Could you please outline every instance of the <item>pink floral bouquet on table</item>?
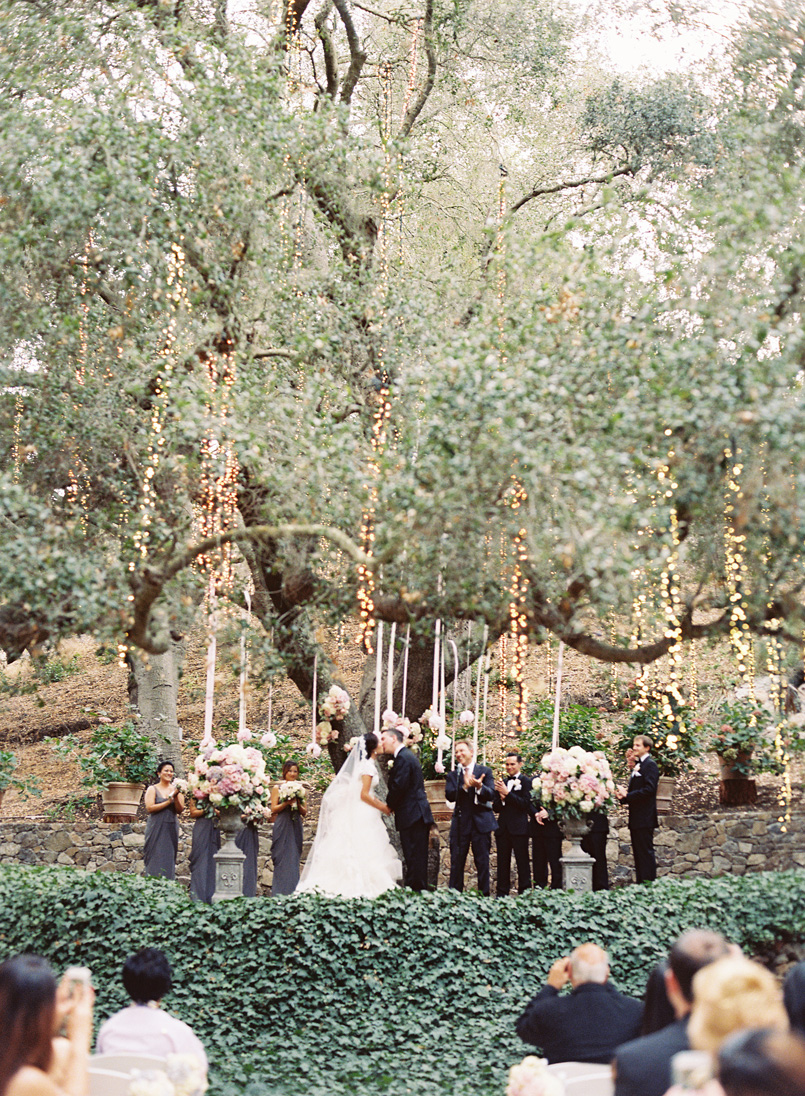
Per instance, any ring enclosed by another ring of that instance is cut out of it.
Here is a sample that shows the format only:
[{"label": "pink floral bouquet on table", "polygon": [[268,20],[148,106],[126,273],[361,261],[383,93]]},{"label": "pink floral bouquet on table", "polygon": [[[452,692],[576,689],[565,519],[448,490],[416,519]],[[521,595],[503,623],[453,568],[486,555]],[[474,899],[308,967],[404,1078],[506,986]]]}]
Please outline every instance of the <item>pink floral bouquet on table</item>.
[{"label": "pink floral bouquet on table", "polygon": [[557,748],[542,757],[540,772],[532,782],[532,796],[556,818],[584,818],[596,810],[606,811],[615,805],[614,795],[615,787],[608,761],[602,751],[588,752],[576,746],[569,749]]},{"label": "pink floral bouquet on table", "polygon": [[198,806],[202,807],[208,816],[214,817],[216,811],[237,806],[246,820],[263,817],[269,801],[268,778],[264,757],[258,749],[238,743],[228,745],[207,747],[200,752],[195,759],[193,772],[188,777],[188,789]]},{"label": "pink floral bouquet on table", "polygon": [[561,1079],[550,1073],[547,1068],[548,1060],[534,1056],[526,1056],[522,1062],[510,1068],[507,1087],[505,1091],[507,1096],[565,1096],[565,1087]]}]

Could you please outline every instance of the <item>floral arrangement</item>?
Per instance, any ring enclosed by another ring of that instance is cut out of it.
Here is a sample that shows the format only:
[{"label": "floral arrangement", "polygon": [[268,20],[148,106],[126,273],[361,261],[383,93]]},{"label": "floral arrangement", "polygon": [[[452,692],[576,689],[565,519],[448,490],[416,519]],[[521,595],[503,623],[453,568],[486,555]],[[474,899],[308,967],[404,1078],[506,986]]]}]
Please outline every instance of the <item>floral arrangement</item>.
[{"label": "floral arrangement", "polygon": [[268,776],[264,757],[258,749],[238,743],[233,744],[205,748],[197,756],[194,763],[194,770],[188,777],[188,789],[198,805],[202,807],[209,816],[214,817],[216,811],[237,806],[246,820],[263,816],[268,803]]},{"label": "floral arrangement", "polygon": [[445,767],[443,760],[440,760],[440,753],[450,749],[452,742],[451,736],[446,735],[445,720],[436,708],[428,707],[420,718],[420,723],[411,725],[417,728],[423,727],[430,731],[430,735],[420,734],[420,740],[412,747],[419,753],[423,774],[426,779],[444,775]]},{"label": "floral arrangement", "polygon": [[351,704],[348,693],[340,686],[332,685],[318,708],[327,717],[316,725],[316,742],[310,743],[310,747],[318,747],[318,752],[312,748],[308,748],[307,752],[314,758],[320,756],[322,747],[338,740],[338,731],[334,729],[330,720],[334,719],[339,721],[344,719],[350,708]]},{"label": "floral arrangement", "polygon": [[131,1082],[128,1089],[128,1096],[202,1096],[208,1086],[206,1077],[197,1058],[191,1054],[170,1054],[166,1057],[164,1070],[133,1070]]},{"label": "floral arrangement", "polygon": [[556,818],[582,818],[597,810],[607,810],[615,805],[614,796],[615,786],[608,761],[602,751],[588,752],[575,746],[568,749],[558,748],[543,756],[540,771],[532,782],[532,796]]},{"label": "floral arrangement", "polygon": [[694,759],[702,753],[700,738],[703,723],[677,693],[669,689],[655,692],[648,697],[645,707],[635,710],[624,726],[615,746],[619,757],[623,757],[637,735],[648,735],[652,740],[651,755],[658,767],[660,775],[675,777],[689,770]]},{"label": "floral arrangement", "polygon": [[712,741],[713,750],[741,776],[748,776],[754,771],[767,771],[776,767],[777,763],[774,753],[774,726],[771,713],[749,699],[740,699],[731,704],[724,704],[716,712]]},{"label": "floral arrangement", "polygon": [[304,785],[299,781],[286,781],[279,786],[278,793],[278,797],[281,802],[286,802],[291,801],[291,810],[297,810],[300,804],[305,802],[306,792]]},{"label": "floral arrangement", "polygon": [[550,1073],[547,1068],[548,1060],[534,1056],[526,1056],[522,1062],[511,1067],[509,1071],[508,1083],[505,1091],[507,1096],[564,1096],[565,1088],[561,1079]]}]

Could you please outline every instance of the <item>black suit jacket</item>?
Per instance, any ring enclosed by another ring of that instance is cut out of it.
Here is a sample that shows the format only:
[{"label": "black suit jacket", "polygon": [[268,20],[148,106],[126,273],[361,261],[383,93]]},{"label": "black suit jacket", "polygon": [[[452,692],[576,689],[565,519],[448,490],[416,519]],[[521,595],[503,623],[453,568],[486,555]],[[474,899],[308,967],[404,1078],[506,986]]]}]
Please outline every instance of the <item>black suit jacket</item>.
[{"label": "black suit jacket", "polygon": [[494,798],[494,778],[490,767],[476,764],[473,768],[473,775],[483,781],[482,787],[465,792],[463,769],[460,765],[446,775],[445,794],[446,799],[456,804],[451,823],[451,836],[474,829],[479,833],[493,833],[498,827],[492,807]]},{"label": "black suit jacket", "polygon": [[648,753],[640,761],[632,773],[624,801],[628,807],[629,817],[628,825],[630,829],[657,828],[659,824],[656,805],[656,801],[659,773],[656,763]]},{"label": "black suit jacket", "polygon": [[643,1011],[642,1003],[620,993],[610,984],[585,983],[574,988],[568,996],[561,996],[551,985],[546,985],[528,1005],[516,1025],[517,1033],[523,1041],[539,1046],[550,1063],[572,1061],[609,1064],[615,1050],[624,1039],[633,1039],[639,1034]]},{"label": "black suit jacket", "polygon": [[511,779],[520,783],[520,789],[512,788],[503,799],[496,790],[494,794],[493,809],[498,815],[498,823],[500,831],[517,836],[530,834],[530,819],[535,810],[531,795],[532,779],[520,772],[514,779],[505,775],[501,779],[508,783]]},{"label": "black suit jacket", "polygon": [[671,1060],[677,1052],[690,1049],[687,1031],[689,1017],[685,1017],[650,1035],[637,1039],[617,1048],[614,1060],[616,1075],[614,1096],[663,1096],[671,1086]]},{"label": "black suit jacket", "polygon": [[407,747],[403,747],[397,754],[390,768],[387,785],[387,804],[394,813],[396,829],[401,830],[421,822],[431,826],[434,820],[426,795],[421,767],[414,753]]}]

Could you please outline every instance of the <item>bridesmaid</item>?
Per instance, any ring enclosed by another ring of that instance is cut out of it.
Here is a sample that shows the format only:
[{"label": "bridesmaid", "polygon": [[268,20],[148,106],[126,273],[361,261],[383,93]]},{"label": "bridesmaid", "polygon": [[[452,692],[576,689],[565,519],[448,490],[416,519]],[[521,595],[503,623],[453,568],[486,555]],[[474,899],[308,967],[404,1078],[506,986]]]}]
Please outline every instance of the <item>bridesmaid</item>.
[{"label": "bridesmaid", "polygon": [[252,821],[245,822],[235,839],[235,845],[244,853],[246,858],[243,865],[243,880],[242,895],[246,897],[254,897],[257,893],[257,865],[259,841],[259,836],[257,823]]},{"label": "bridesmaid", "polygon": [[174,764],[166,759],[157,766],[158,783],[147,788],[144,799],[145,806],[148,813],[144,847],[145,874],[149,876],[161,876],[171,880],[175,879],[175,867],[178,848],[178,816],[184,809],[184,797],[174,783]]},{"label": "bridesmaid", "polygon": [[203,809],[199,808],[191,797],[188,806],[189,816],[194,819],[190,857],[190,894],[196,900],[210,904],[215,888],[215,868],[214,853],[220,849],[220,832],[215,824],[215,820],[207,816]]},{"label": "bridesmaid", "polygon": [[[292,801],[279,802],[279,787],[275,785],[271,789],[272,818],[274,820],[271,851],[274,868],[271,896],[293,893],[299,880],[299,869],[303,840],[303,828],[302,819],[306,814],[306,807],[299,802],[297,809],[292,809]],[[295,781],[299,779],[299,769],[296,761],[288,760],[283,766],[282,773],[283,781]]]}]

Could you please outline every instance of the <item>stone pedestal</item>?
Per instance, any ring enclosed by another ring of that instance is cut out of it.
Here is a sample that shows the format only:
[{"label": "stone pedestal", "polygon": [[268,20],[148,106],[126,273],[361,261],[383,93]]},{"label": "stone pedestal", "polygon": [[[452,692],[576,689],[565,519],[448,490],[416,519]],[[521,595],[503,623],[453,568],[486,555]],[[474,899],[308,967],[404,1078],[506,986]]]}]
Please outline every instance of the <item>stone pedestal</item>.
[{"label": "stone pedestal", "polygon": [[563,890],[571,889],[580,892],[591,892],[593,888],[592,873],[595,859],[583,851],[580,844],[581,840],[589,830],[589,821],[585,819],[575,819],[569,818],[562,821],[561,825],[565,836],[571,843],[571,847],[567,854],[561,857]]},{"label": "stone pedestal", "polygon": [[243,890],[243,867],[246,856],[235,844],[235,838],[243,826],[239,808],[228,808],[221,811],[216,823],[225,840],[219,851],[214,854],[216,882],[215,891],[211,900],[214,904],[225,899],[241,897]]}]

